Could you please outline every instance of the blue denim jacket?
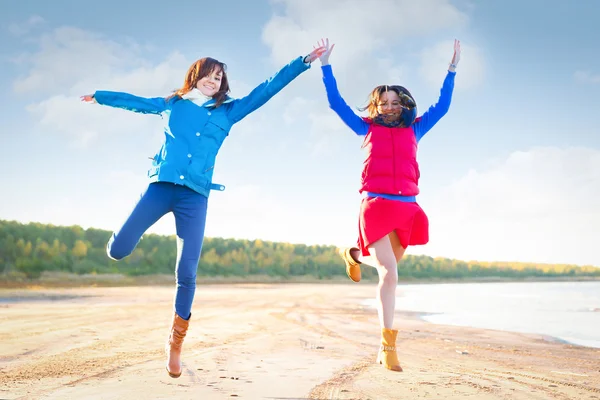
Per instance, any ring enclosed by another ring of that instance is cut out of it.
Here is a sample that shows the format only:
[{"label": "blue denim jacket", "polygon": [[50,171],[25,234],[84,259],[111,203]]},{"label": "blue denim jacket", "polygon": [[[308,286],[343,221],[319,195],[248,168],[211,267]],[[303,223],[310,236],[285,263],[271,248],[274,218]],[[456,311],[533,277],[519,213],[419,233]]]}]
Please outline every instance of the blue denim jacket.
[{"label": "blue denim jacket", "polygon": [[201,105],[176,97],[170,99],[162,98],[144,98],[121,92],[96,91],[94,97],[99,104],[120,108],[135,112],[160,115],[164,122],[164,142],[152,161],[152,165],[148,172],[148,176],[152,182],[161,181],[184,185],[208,198],[210,190],[225,190],[223,185],[213,184],[212,180],[217,153],[233,125],[263,105],[300,74],[310,68],[310,64],[303,62],[303,57],[298,57],[285,66],[273,76],[259,85],[246,96],[238,99],[228,98],[220,107],[215,107],[215,101],[212,99]]}]

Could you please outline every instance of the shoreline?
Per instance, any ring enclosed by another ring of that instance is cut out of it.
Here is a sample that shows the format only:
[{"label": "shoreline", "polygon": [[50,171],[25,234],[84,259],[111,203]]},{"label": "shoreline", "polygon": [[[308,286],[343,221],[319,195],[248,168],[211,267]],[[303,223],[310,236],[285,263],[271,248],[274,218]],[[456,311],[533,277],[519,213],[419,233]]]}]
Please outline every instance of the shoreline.
[{"label": "shoreline", "polygon": [[[569,341],[560,337],[549,334],[533,332],[523,332],[506,329],[497,329],[474,325],[463,325],[443,323],[438,323],[427,320],[425,317],[432,315],[444,314],[441,313],[400,310],[396,310],[395,315],[410,319],[415,319],[426,324],[430,324],[436,326],[452,327],[458,329],[466,328],[467,329],[480,329],[488,331],[493,331],[524,336],[525,337],[538,337],[550,343],[586,348],[600,351],[600,344],[597,346],[593,346],[585,345]],[[376,313],[376,309],[367,306],[375,313]]]},{"label": "shoreline", "polygon": [[164,370],[164,345],[172,312],[173,290],[167,287],[131,287],[10,290],[14,293],[26,293],[39,300],[4,303],[0,329],[0,398],[62,399],[102,397],[106,399],[143,398],[217,399],[235,397],[253,398],[354,399],[417,398],[457,398],[468,397],[486,400],[515,399],[597,399],[600,392],[600,350],[548,341],[541,335],[523,334],[485,329],[439,325],[422,320],[417,312],[398,312],[398,352],[404,372],[397,373],[387,370],[375,362],[379,341],[379,325],[376,312],[360,304],[373,295],[373,285],[240,284],[236,285],[209,285],[197,293],[194,316],[184,346],[184,374],[177,380],[169,379]]},{"label": "shoreline", "polygon": [[[600,341],[594,341],[599,343],[597,346],[586,345],[568,340],[554,335],[536,332],[524,332],[507,329],[496,329],[478,325],[464,325],[445,323],[436,323],[423,318],[424,317],[430,315],[441,314],[443,313],[431,313],[423,312],[418,314],[417,318],[425,323],[430,324],[443,326],[454,327],[459,329],[463,328],[480,329],[491,331],[494,331],[519,335],[523,335],[529,337],[539,337],[548,342],[553,343],[591,349],[600,350]],[[396,314],[404,315],[404,311],[397,311]]]},{"label": "shoreline", "polygon": [[[130,276],[119,274],[101,274],[79,275],[60,272],[62,273],[44,273],[40,279],[17,279],[0,276],[0,289],[64,288],[87,287],[133,287],[164,286],[175,285],[174,275],[150,275]],[[328,285],[345,284],[349,282],[346,276],[337,276],[321,279],[311,276],[304,276],[282,277],[263,275],[251,275],[246,277],[236,276],[198,276],[197,286],[207,285],[272,284],[323,284]],[[435,278],[419,279],[399,279],[398,285],[458,284],[463,283],[522,283],[567,282],[593,282],[600,281],[600,277],[578,277],[560,276],[558,277],[530,277],[516,278],[494,277],[450,279]],[[378,279],[362,279],[365,284],[376,284]]]}]

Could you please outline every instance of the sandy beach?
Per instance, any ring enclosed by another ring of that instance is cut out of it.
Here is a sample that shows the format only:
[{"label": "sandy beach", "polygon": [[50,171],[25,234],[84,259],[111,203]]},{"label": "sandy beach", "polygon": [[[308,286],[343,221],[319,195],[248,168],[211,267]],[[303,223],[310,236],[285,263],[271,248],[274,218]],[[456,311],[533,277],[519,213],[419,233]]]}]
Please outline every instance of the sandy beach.
[{"label": "sandy beach", "polygon": [[430,324],[411,314],[397,313],[399,357],[405,372],[399,373],[386,370],[374,363],[379,343],[379,331],[376,311],[361,305],[361,301],[374,296],[375,287],[372,283],[342,285],[306,284],[198,285],[190,328],[184,346],[184,374],[178,379],[169,378],[164,368],[164,347],[171,315],[173,287],[157,287],[2,290],[0,308],[0,399],[316,399],[577,399],[600,399],[600,349],[567,345],[538,336]]}]

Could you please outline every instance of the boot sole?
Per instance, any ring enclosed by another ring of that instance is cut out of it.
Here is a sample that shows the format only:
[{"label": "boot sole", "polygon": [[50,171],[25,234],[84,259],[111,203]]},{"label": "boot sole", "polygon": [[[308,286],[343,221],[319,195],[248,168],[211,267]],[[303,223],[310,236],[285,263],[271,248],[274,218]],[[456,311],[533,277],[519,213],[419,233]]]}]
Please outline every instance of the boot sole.
[{"label": "boot sole", "polygon": [[391,371],[398,372],[403,372],[403,370],[401,366],[398,366],[399,369],[397,369],[391,368],[384,364],[382,359],[380,355],[379,354],[376,360],[376,363],[385,366],[383,367]]},{"label": "boot sole", "polygon": [[346,270],[346,272],[349,279],[356,283],[360,282],[361,279],[355,280],[351,275],[349,271],[349,267],[347,265]]},{"label": "boot sole", "polygon": [[179,378],[181,376],[181,372],[178,374],[174,374],[169,371],[167,367],[166,370],[168,374],[171,378]]},{"label": "boot sole", "polygon": [[[384,365],[385,368],[391,371],[398,372],[403,372],[403,370],[400,366],[399,369],[390,368]],[[379,364],[383,365],[383,362],[380,361]]]}]

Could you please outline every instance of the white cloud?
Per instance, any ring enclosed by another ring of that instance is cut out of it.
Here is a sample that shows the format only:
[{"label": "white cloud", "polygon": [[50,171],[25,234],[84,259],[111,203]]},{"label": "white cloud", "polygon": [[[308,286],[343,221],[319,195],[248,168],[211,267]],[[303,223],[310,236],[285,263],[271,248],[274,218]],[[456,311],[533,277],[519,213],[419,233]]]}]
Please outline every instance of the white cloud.
[{"label": "white cloud", "polygon": [[95,87],[116,88],[133,91],[142,95],[157,95],[157,92],[168,93],[182,84],[184,74],[190,62],[181,54],[177,52],[168,55],[162,62],[156,63],[143,58],[140,54],[141,45],[130,41],[116,42],[96,33],[72,27],[60,27],[39,37],[39,49],[33,53],[26,53],[14,58],[14,61],[24,66],[25,74],[14,81],[13,88],[16,93],[26,94],[30,97],[61,94],[79,95],[88,93]]},{"label": "white cloud", "polygon": [[575,72],[574,77],[577,83],[586,83],[599,84],[600,82],[600,74],[594,74],[588,71],[582,71],[580,70]]},{"label": "white cloud", "polygon": [[45,21],[43,18],[37,15],[33,15],[27,20],[23,22],[19,23],[13,23],[8,26],[8,30],[12,35],[17,36],[22,36],[30,32],[34,28],[44,23]]},{"label": "white cloud", "polygon": [[40,94],[54,93],[64,91],[64,87],[71,88],[75,83],[93,76],[96,81],[107,79],[115,73],[122,72],[127,68],[140,65],[143,61],[136,55],[139,51],[133,46],[126,46],[107,39],[98,34],[72,27],[62,27],[42,35],[39,40],[39,50],[32,54],[23,54],[18,59],[24,66],[29,68],[26,74],[14,82],[13,88],[17,93]]},{"label": "white cloud", "polygon": [[495,260],[591,264],[600,266],[600,258],[596,250],[600,237],[600,210],[597,200],[600,196],[600,151],[586,148],[569,148],[563,149],[550,147],[515,152],[502,162],[486,170],[480,171],[473,170],[435,196],[439,200],[424,206],[431,219],[431,242],[425,250],[429,253],[461,259]]},{"label": "white cloud", "polygon": [[147,116],[118,110],[114,110],[95,104],[89,104],[81,102],[78,96],[57,95],[43,101],[29,105],[27,109],[37,122],[37,126],[40,132],[56,132],[67,137],[71,145],[78,148],[85,148],[90,146],[94,141],[107,136],[131,135],[133,133],[147,132],[153,134],[160,131],[163,122],[159,116]]},{"label": "white cloud", "polygon": [[[365,104],[369,93],[376,86],[386,83],[401,83],[409,79],[414,69],[410,55],[414,51],[410,46],[410,40],[435,33],[443,29],[464,27],[468,21],[467,16],[446,0],[422,0],[417,2],[405,0],[373,0],[367,4],[359,0],[273,0],[278,10],[265,26],[262,35],[263,42],[270,47],[272,60],[275,65],[285,64],[294,57],[309,52],[319,39],[328,37],[335,46],[330,59],[341,94],[349,105],[360,115],[356,108]],[[313,142],[312,155],[322,155],[340,150],[340,139],[351,132],[328,107],[322,79],[300,77],[303,85],[293,91],[287,91],[279,97],[288,99],[288,105],[284,114],[288,121],[293,116],[310,121]],[[313,69],[320,69],[320,60],[313,63]],[[435,84],[439,86],[443,77],[439,73]],[[309,72],[320,78],[321,72],[317,70]],[[442,65],[438,71],[443,71],[447,66]],[[298,98],[311,99],[299,102]]]},{"label": "white cloud", "polygon": [[57,132],[67,136],[75,147],[87,147],[100,137],[108,135],[126,135],[132,132],[158,132],[156,138],[160,133],[161,121],[159,117],[152,118],[128,112],[113,110],[97,105],[85,104],[80,101],[79,96],[92,93],[97,89],[122,91],[150,97],[166,95],[182,84],[184,74],[190,63],[178,51],[168,55],[162,62],[152,63],[138,56],[140,46],[134,43],[119,44],[94,33],[75,28],[63,27],[43,35],[39,42],[40,46],[37,52],[20,56],[18,61],[31,67],[26,74],[14,82],[14,90],[18,93],[26,94],[31,101],[27,109],[35,119],[38,127],[42,132]]},{"label": "white cloud", "polygon": [[[421,66],[419,70],[421,76],[426,82],[434,87],[440,87],[444,76],[453,55],[453,40],[447,40],[425,49],[421,53]],[[455,90],[469,89],[479,85],[483,82],[485,68],[483,58],[480,52],[477,48],[461,42],[461,56],[457,70],[456,85]]]},{"label": "white cloud", "polygon": [[[118,43],[96,33],[70,27],[62,27],[42,36],[39,41],[39,50],[33,53],[20,55],[15,61],[29,67],[24,75],[14,82],[14,90],[31,98],[31,103],[26,107],[44,132],[58,132],[72,139],[72,145],[79,148],[88,147],[96,140],[107,135],[117,136],[134,132],[157,132],[160,137],[160,119],[83,103],[79,101],[79,96],[92,93],[96,89],[122,91],[150,97],[165,95],[182,84],[184,75],[191,62],[177,50],[158,63],[149,61],[141,56],[141,45],[133,42]],[[272,118],[258,111],[246,118],[242,129],[236,128],[234,134],[246,136],[266,131]],[[243,97],[255,87],[231,78],[232,96]],[[266,106],[272,110],[281,106],[281,96],[277,96]]]},{"label": "white cloud", "polygon": [[[268,22],[263,31],[263,41],[272,48],[273,59],[278,63],[284,62],[296,55],[299,50],[313,44],[322,37],[328,37],[335,41],[343,41],[349,45],[336,49],[336,60],[341,63],[356,62],[362,57],[380,49],[386,45],[398,43],[408,37],[427,34],[440,29],[461,26],[466,23],[467,17],[446,0],[421,0],[417,2],[409,0],[373,0],[366,5],[362,0],[275,0],[274,4],[283,4],[285,14],[275,16]],[[387,27],[391,27],[391,33],[386,32]]]},{"label": "white cloud", "polygon": [[[446,0],[422,0],[418,2],[406,0],[372,0],[366,7],[364,2],[359,0],[275,0],[275,4],[283,5],[284,10],[281,15],[274,15],[263,29],[262,39],[271,48],[271,57],[275,65],[282,65],[300,54],[308,53],[320,38],[328,38],[336,45],[331,56],[331,62],[336,72],[336,77],[342,86],[347,81],[351,83],[345,93],[352,101],[359,96],[362,103],[366,93],[381,83],[404,78],[409,67],[404,64],[405,60],[397,55],[406,50],[407,39],[427,35],[442,29],[461,27],[467,23],[467,17]],[[306,90],[323,90],[317,79],[306,83]],[[367,13],[365,7],[374,11]],[[316,60],[315,65],[320,66],[320,62]],[[388,27],[392,27],[388,33]]]}]

